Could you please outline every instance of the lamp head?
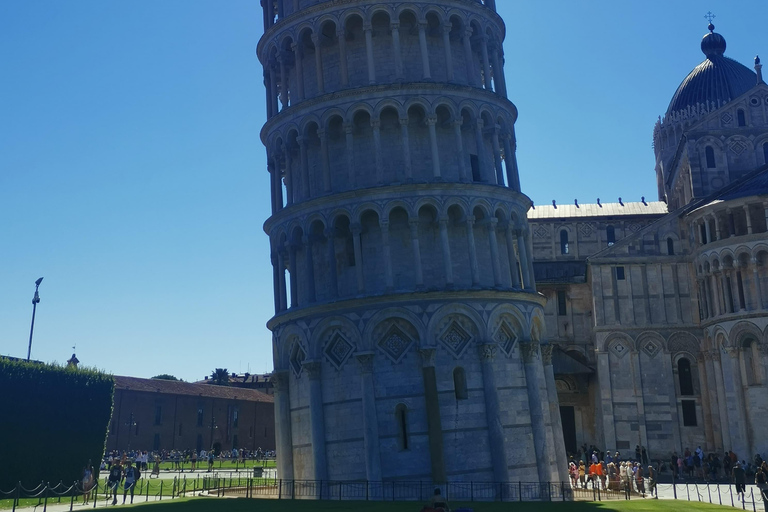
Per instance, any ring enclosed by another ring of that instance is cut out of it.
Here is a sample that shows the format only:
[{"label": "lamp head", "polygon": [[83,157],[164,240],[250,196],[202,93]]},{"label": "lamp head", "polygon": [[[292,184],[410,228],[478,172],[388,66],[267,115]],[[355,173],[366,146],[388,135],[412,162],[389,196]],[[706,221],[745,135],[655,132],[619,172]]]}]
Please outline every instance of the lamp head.
[{"label": "lamp head", "polygon": [[36,286],[38,286],[39,288],[39,286],[43,280],[44,278],[42,277],[40,278],[39,279],[35,281]]}]

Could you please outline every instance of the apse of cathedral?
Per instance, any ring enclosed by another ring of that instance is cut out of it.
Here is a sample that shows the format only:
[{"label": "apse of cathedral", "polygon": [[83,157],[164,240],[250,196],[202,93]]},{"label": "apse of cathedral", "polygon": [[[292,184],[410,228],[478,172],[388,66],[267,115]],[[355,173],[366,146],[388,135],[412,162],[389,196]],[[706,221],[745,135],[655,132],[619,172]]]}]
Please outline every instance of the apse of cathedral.
[{"label": "apse of cathedral", "polygon": [[574,453],[578,446],[594,444],[604,450],[634,451],[636,446],[645,446],[651,458],[666,458],[674,451],[700,446],[707,452],[733,451],[742,459],[768,450],[768,392],[768,234],[768,88],[762,78],[760,59],[755,57],[754,70],[726,56],[726,39],[710,24],[700,44],[705,59],[688,74],[674,93],[665,114],[657,121],[653,134],[659,201],[646,200],[538,206],[528,211],[537,289],[549,299],[545,308],[547,335],[554,347],[553,360],[566,449]]}]

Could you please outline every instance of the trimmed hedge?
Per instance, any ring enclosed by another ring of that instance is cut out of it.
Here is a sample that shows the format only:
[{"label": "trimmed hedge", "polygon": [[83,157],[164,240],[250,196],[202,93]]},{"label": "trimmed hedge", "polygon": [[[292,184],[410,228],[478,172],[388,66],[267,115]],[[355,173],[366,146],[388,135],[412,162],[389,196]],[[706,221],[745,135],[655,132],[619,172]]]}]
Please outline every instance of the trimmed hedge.
[{"label": "trimmed hedge", "polygon": [[0,358],[0,454],[2,454],[4,471],[0,471],[0,490],[9,491],[20,481],[27,488],[34,487],[42,481],[54,483],[61,481],[68,483],[81,479],[83,468],[90,459],[97,473],[105,448],[108,427],[112,412],[114,384],[113,376],[89,369],[76,369],[47,364]]}]

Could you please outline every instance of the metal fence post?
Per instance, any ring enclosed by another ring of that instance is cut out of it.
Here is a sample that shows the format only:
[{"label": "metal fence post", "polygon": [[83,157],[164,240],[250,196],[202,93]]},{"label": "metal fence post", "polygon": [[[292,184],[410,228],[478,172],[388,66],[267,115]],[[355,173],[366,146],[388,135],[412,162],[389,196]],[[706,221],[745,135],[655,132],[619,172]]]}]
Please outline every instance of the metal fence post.
[{"label": "metal fence post", "polygon": [[44,489],[44,505],[43,512],[46,512],[47,508],[48,495],[49,483],[46,483]]},{"label": "metal fence post", "polygon": [[70,512],[72,512],[73,508],[74,499],[75,495],[76,481],[75,481],[70,489],[71,498],[70,503]]},{"label": "metal fence post", "polygon": [[518,483],[518,493],[519,501],[522,502],[522,483],[520,480]]},{"label": "metal fence post", "polygon": [[160,485],[159,501],[162,501],[163,487],[163,485],[164,483],[162,479]]}]

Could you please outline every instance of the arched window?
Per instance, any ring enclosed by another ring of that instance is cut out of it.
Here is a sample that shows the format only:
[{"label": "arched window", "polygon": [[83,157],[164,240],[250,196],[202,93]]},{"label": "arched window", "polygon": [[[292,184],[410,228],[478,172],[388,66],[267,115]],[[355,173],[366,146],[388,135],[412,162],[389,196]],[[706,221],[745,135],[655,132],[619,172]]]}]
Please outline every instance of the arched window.
[{"label": "arched window", "polygon": [[667,237],[667,251],[668,255],[673,255],[675,254],[674,245],[674,241],[671,237]]},{"label": "arched window", "polygon": [[686,358],[681,358],[678,362],[678,376],[680,388],[680,394],[683,396],[690,396],[694,395],[693,379],[690,360]]},{"label": "arched window", "polygon": [[616,241],[615,230],[614,226],[610,225],[606,227],[607,241],[608,246],[612,246]]},{"label": "arched window", "polygon": [[456,400],[464,400],[468,398],[467,384],[465,370],[461,367],[456,367],[453,372],[454,387]]},{"label": "arched window", "polygon": [[706,146],[705,151],[706,160],[706,164],[707,168],[716,168],[716,164],[714,150],[711,146]]},{"label": "arched window", "polygon": [[564,229],[560,231],[560,242],[561,254],[565,255],[569,253],[569,247],[568,234],[567,230]]},{"label": "arched window", "polygon": [[407,409],[406,405],[401,403],[396,406],[395,411],[396,426],[398,433],[398,444],[401,451],[409,449],[409,444],[407,428]]},{"label": "arched window", "polygon": [[745,112],[741,109],[740,108],[737,112],[737,122],[739,127],[743,127],[746,126]]},{"label": "arched window", "polygon": [[764,160],[768,165],[768,142],[765,142],[763,145]]}]

